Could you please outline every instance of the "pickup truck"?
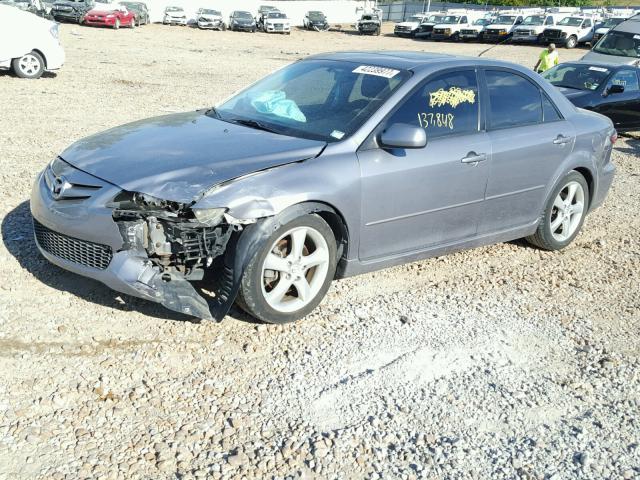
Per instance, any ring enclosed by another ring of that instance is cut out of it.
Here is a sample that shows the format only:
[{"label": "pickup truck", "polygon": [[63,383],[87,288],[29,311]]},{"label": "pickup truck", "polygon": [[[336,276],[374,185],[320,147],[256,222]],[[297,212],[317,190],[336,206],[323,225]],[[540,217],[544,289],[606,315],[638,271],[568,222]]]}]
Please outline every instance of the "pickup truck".
[{"label": "pickup truck", "polygon": [[483,41],[484,33],[487,26],[491,24],[491,20],[486,18],[481,18],[476,20],[469,26],[465,27],[460,30],[459,39],[462,41],[469,41],[474,40]]},{"label": "pickup truck", "polygon": [[545,14],[527,16],[521,24],[514,29],[512,36],[512,43],[540,43],[542,34],[546,27],[550,27],[555,25],[555,20],[554,15]]},{"label": "pickup truck", "polygon": [[466,15],[446,15],[441,23],[434,26],[431,39],[437,41],[449,39],[456,42],[459,38],[460,30],[469,26],[470,24],[469,17]]},{"label": "pickup truck", "polygon": [[592,41],[594,33],[594,22],[591,17],[579,16],[568,16],[559,21],[555,26],[544,30],[541,36],[541,43],[545,44],[554,43],[557,45],[563,45],[569,49],[574,48],[578,45],[587,43]]},{"label": "pickup truck", "polygon": [[415,37],[419,30],[420,26],[425,19],[429,17],[429,14],[417,14],[412,16],[406,21],[400,22],[395,25],[394,30],[394,35],[402,37]]},{"label": "pickup truck", "polygon": [[523,22],[523,17],[520,15],[499,15],[493,23],[486,27],[483,37],[484,42],[499,42],[510,38],[514,29]]}]

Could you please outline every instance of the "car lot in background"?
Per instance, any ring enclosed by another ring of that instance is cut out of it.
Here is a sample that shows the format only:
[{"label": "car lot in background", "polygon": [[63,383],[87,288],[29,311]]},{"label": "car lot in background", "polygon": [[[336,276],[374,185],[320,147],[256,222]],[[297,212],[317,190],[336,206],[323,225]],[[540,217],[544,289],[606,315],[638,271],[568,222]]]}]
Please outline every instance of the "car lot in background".
[{"label": "car lot in background", "polygon": [[62,22],[81,23],[85,14],[95,6],[95,0],[56,0],[52,7],[51,14],[57,22]]},{"label": "car lot in background", "polygon": [[233,11],[230,15],[228,24],[229,30],[234,31],[243,31],[255,33],[257,29],[256,21],[253,17],[250,12],[246,11]]},{"label": "car lot in background", "polygon": [[639,14],[614,27],[606,33],[583,59],[587,61],[599,62],[618,63],[640,66],[640,14]]},{"label": "car lot in background", "polygon": [[542,76],[559,89],[575,106],[597,112],[610,118],[613,122],[616,129],[621,132],[640,130],[640,69],[632,66],[600,63],[582,61],[580,62],[564,62],[544,72]]},{"label": "car lot in background", "polygon": [[123,5],[117,4],[111,9],[107,9],[103,7],[93,9],[86,13],[83,19],[83,23],[88,26],[102,26],[117,29],[124,27],[134,28],[137,23],[135,13],[126,9]]},{"label": "car lot in background", "polygon": [[187,19],[186,14],[183,8],[178,6],[167,6],[164,11],[163,24],[168,25],[176,25],[187,26]]},{"label": "car lot in background", "polygon": [[142,2],[126,1],[122,2],[118,2],[130,11],[134,13],[135,17],[136,25],[145,25],[150,23],[150,18],[148,8],[146,4]]},{"label": "car lot in background", "polygon": [[0,70],[12,70],[19,77],[31,79],[39,78],[46,71],[59,70],[65,61],[65,54],[59,40],[59,27],[55,22],[44,19],[30,12],[21,10],[9,5],[0,5]]}]

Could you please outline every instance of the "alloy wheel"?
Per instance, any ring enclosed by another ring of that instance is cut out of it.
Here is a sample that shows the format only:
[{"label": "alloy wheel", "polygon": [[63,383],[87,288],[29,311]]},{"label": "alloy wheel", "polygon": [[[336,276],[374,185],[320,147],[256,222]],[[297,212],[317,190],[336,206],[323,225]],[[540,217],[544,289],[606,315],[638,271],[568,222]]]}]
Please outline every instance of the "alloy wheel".
[{"label": "alloy wheel", "polygon": [[551,234],[556,241],[563,242],[569,239],[574,233],[580,224],[584,212],[585,200],[585,193],[581,184],[575,181],[571,181],[560,190],[553,204],[551,215],[549,216]]},{"label": "alloy wheel", "polygon": [[35,75],[39,72],[42,67],[40,60],[36,56],[31,53],[25,55],[20,59],[18,64],[20,69],[23,74],[30,77]]},{"label": "alloy wheel", "polygon": [[309,304],[317,295],[325,282],[330,262],[329,248],[323,235],[312,227],[301,226],[291,229],[285,233],[273,243],[262,265],[262,295],[269,306],[278,312],[289,313],[299,310]]}]

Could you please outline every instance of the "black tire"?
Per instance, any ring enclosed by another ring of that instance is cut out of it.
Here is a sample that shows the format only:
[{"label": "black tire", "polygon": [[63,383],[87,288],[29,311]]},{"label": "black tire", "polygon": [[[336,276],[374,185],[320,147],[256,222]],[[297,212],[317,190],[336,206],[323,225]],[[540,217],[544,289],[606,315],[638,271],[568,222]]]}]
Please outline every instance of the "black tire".
[{"label": "black tire", "polygon": [[113,28],[117,30],[118,29],[120,28],[120,21],[117,17],[114,24],[114,27]]},{"label": "black tire", "polygon": [[[305,214],[282,226],[275,231],[251,260],[246,268],[242,278],[239,293],[236,302],[241,308],[254,317],[266,323],[277,324],[289,323],[301,319],[314,310],[324,297],[335,275],[337,264],[337,249],[335,237],[329,225],[319,216],[312,214]],[[324,282],[313,299],[301,309],[286,313],[276,310],[270,306],[264,298],[263,289],[262,266],[273,244],[281,236],[295,227],[309,227],[321,234],[327,244],[329,252],[329,265]]]},{"label": "black tire", "polygon": [[[544,211],[536,232],[532,235],[525,238],[529,243],[542,249],[554,251],[562,249],[571,243],[580,231],[584,222],[589,206],[589,187],[583,175],[576,171],[571,171],[563,178],[558,183],[547,200]],[[584,193],[584,202],[582,216],[577,227],[571,236],[564,241],[559,241],[553,237],[551,230],[551,224],[554,207],[554,202],[560,193],[570,182],[577,182],[582,186]]]},{"label": "black tire", "polygon": [[377,27],[375,31],[375,35],[378,36],[379,36],[381,32],[381,28],[379,27]]},{"label": "black tire", "polygon": [[226,26],[223,22],[221,25],[221,31],[226,31]]},{"label": "black tire", "polygon": [[[45,69],[45,59],[36,51],[32,51],[20,57],[13,59],[11,63],[13,71],[19,78],[30,79],[37,79],[41,77]],[[30,60],[26,63],[22,60]]]}]

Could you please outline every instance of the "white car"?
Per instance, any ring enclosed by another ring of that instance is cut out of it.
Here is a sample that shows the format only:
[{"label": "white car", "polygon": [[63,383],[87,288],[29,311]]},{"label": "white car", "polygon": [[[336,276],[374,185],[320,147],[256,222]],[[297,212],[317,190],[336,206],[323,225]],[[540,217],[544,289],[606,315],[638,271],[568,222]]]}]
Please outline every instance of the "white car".
[{"label": "white car", "polygon": [[567,48],[571,49],[580,44],[591,42],[594,34],[594,20],[590,17],[576,15],[566,17],[559,21],[554,27],[545,29],[541,36],[541,43],[545,44],[554,43],[558,45],[563,45]]},{"label": "white car", "polygon": [[21,78],[35,79],[40,77],[44,71],[51,71],[60,69],[65,60],[65,54],[59,40],[59,32],[57,23],[39,17],[32,13],[18,9],[8,5],[0,5],[0,69],[12,69],[17,76]]},{"label": "white car", "polygon": [[285,13],[278,11],[272,11],[265,14],[264,24],[263,28],[265,33],[283,33],[290,34],[291,32],[290,21]]},{"label": "white car", "polygon": [[429,18],[430,15],[427,12],[422,14],[418,14],[411,16],[408,20],[401,22],[397,23],[394,28],[394,35],[398,36],[413,37],[418,33],[420,26],[424,20]]},{"label": "white car", "polygon": [[168,6],[165,10],[163,20],[163,24],[170,25],[176,25],[187,26],[187,18],[184,10],[182,7],[172,6]]},{"label": "white car", "polygon": [[226,30],[226,26],[220,11],[212,9],[200,8],[196,15],[196,21],[198,28],[203,29],[207,29]]}]

